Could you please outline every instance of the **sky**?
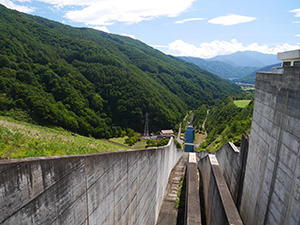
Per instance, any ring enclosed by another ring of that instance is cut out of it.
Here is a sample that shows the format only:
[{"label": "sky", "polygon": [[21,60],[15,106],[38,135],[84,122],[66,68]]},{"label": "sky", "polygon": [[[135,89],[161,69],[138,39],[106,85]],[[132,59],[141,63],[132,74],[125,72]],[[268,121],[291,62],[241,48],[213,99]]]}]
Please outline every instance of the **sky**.
[{"label": "sky", "polygon": [[271,54],[300,48],[300,0],[172,0],[0,0],[0,3],[9,8],[30,14],[39,16],[75,27],[89,27],[111,33],[128,36],[141,41],[167,54],[178,56],[190,56],[202,58],[209,58],[219,55],[224,55],[247,50]]}]

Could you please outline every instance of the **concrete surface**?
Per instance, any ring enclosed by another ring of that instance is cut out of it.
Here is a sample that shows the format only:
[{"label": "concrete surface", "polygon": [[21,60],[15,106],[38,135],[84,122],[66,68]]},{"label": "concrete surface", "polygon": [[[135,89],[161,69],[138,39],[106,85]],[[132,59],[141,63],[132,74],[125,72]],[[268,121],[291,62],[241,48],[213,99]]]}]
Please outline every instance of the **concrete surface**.
[{"label": "concrete surface", "polygon": [[243,221],[248,225],[277,224],[284,225],[300,224],[300,168],[299,164],[300,152],[300,66],[285,67],[283,74],[257,73],[255,89],[255,99],[247,164],[246,166],[245,179],[241,203],[240,211]]},{"label": "concrete surface", "polygon": [[217,160],[216,155],[210,154],[198,161],[198,165],[201,175],[201,180],[203,188],[204,199],[206,220],[206,224],[213,225],[217,225],[230,224],[239,225],[243,224],[228,188]]},{"label": "concrete surface", "polygon": [[151,149],[72,156],[47,157],[0,161],[0,224],[11,224],[15,225],[22,224],[103,224],[156,224],[170,172],[182,154],[181,150],[177,150],[174,142],[170,141],[167,146]]},{"label": "concrete surface", "polygon": [[234,201],[237,207],[239,207],[242,194],[243,185],[244,179],[245,167],[247,158],[249,141],[248,140],[248,135],[244,133],[242,136],[240,151],[233,143],[230,142],[226,144],[219,149],[215,153],[217,159],[222,172],[222,174],[228,187]]},{"label": "concrete surface", "polygon": [[175,201],[180,188],[179,184],[183,179],[185,174],[187,161],[188,161],[188,153],[183,153],[182,157],[180,159],[174,167],[172,171],[171,172],[167,186],[166,191],[159,215],[157,225],[176,225],[177,219],[177,210],[175,207]]},{"label": "concrete surface", "polygon": [[199,195],[199,181],[197,172],[197,168],[196,153],[189,153],[189,157],[187,165],[186,178],[186,191],[185,204],[186,202],[185,209],[185,225],[197,225],[201,224],[200,200]]}]

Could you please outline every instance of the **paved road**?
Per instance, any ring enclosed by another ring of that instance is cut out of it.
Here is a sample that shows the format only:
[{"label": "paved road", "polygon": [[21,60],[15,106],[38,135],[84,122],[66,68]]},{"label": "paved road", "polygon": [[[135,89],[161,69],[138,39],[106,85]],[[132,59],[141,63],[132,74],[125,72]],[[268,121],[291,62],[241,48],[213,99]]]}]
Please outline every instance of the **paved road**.
[{"label": "paved road", "polygon": [[209,115],[209,110],[207,110],[207,114],[205,119],[202,125],[203,130],[205,131],[205,135],[207,136],[207,132],[205,128],[205,123],[207,119],[208,113]]}]

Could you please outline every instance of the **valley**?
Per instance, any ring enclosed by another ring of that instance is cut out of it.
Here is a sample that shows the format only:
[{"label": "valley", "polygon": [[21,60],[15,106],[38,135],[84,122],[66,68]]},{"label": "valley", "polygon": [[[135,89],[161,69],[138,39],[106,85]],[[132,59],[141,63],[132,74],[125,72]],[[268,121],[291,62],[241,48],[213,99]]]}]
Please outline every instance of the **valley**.
[{"label": "valley", "polygon": [[[173,129],[177,132],[178,126],[188,111],[195,110],[203,105],[208,108],[216,107],[219,101],[225,101],[228,97],[243,93],[240,87],[232,82],[221,78],[193,64],[172,56],[166,55],[139,41],[131,38],[107,33],[88,28],[75,28],[39,17],[27,15],[0,6],[1,15],[0,33],[1,39],[0,62],[0,115],[16,120],[42,126],[66,130],[79,136],[81,135],[101,139],[109,139],[113,142],[121,142],[119,146],[138,148],[160,145],[164,143],[138,142],[145,124],[145,114],[149,112],[149,127],[150,133],[156,133],[163,129]],[[60,154],[70,154],[68,151]],[[8,156],[3,153],[4,158]]]},{"label": "valley", "polygon": [[213,105],[217,99],[224,99],[231,94],[240,93],[241,89],[232,82],[222,79],[211,73],[175,57],[166,55],[139,41],[127,37],[107,33],[88,28],[75,28],[39,17],[27,15],[0,6],[1,17],[0,32],[1,39],[0,60],[0,89],[1,115],[39,124],[45,126],[57,126],[85,136],[92,136],[96,138],[110,138],[120,136],[129,128],[141,133],[145,124],[144,116],[148,111],[149,115],[150,132],[173,127],[181,121],[187,111],[201,104]]},{"label": "valley", "polygon": [[300,50],[297,42],[300,35],[295,32],[300,11],[297,4],[270,4],[262,2],[245,3],[213,1],[111,1],[1,0],[0,8],[0,224],[14,225],[31,224],[113,225],[117,224],[158,225],[200,224],[205,225],[300,224],[299,184],[300,136],[299,124],[300,74]]}]

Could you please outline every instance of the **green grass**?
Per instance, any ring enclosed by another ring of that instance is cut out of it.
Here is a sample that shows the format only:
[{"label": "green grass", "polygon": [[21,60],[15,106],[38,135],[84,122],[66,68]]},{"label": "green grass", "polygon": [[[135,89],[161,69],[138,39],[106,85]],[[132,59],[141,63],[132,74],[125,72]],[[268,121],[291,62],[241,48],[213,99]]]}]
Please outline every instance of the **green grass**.
[{"label": "green grass", "polygon": [[183,176],[183,178],[179,184],[179,188],[180,186],[178,193],[177,192],[177,197],[175,201],[175,208],[178,210],[180,204],[180,200],[183,186],[184,180],[185,179]]},{"label": "green grass", "polygon": [[[134,149],[145,149],[147,145],[145,141],[144,143],[133,146]],[[141,143],[140,141],[139,143]]]},{"label": "green grass", "polygon": [[72,155],[105,152],[124,150],[126,148],[108,142],[108,141],[76,135],[72,137],[71,133],[61,128],[51,128],[38,126],[23,122],[16,121],[8,117],[4,117],[0,116],[0,158],[19,158],[36,157],[62,155]]},{"label": "green grass", "polygon": [[123,136],[125,137],[111,138],[110,137],[109,141],[124,145],[125,145],[131,148],[136,149],[142,149],[146,148],[146,144],[147,145],[145,140],[140,139],[139,141],[132,146],[131,147],[127,144],[125,143],[125,139],[129,138],[127,137],[129,136]]},{"label": "green grass", "polygon": [[247,104],[249,104],[251,100],[235,100],[234,103],[237,107],[244,108],[247,106],[249,105]]},{"label": "green grass", "polygon": [[111,138],[110,137],[109,141],[115,142],[120,144],[127,145],[125,142],[125,138],[126,139],[129,137],[127,136],[123,136],[125,137]]}]

